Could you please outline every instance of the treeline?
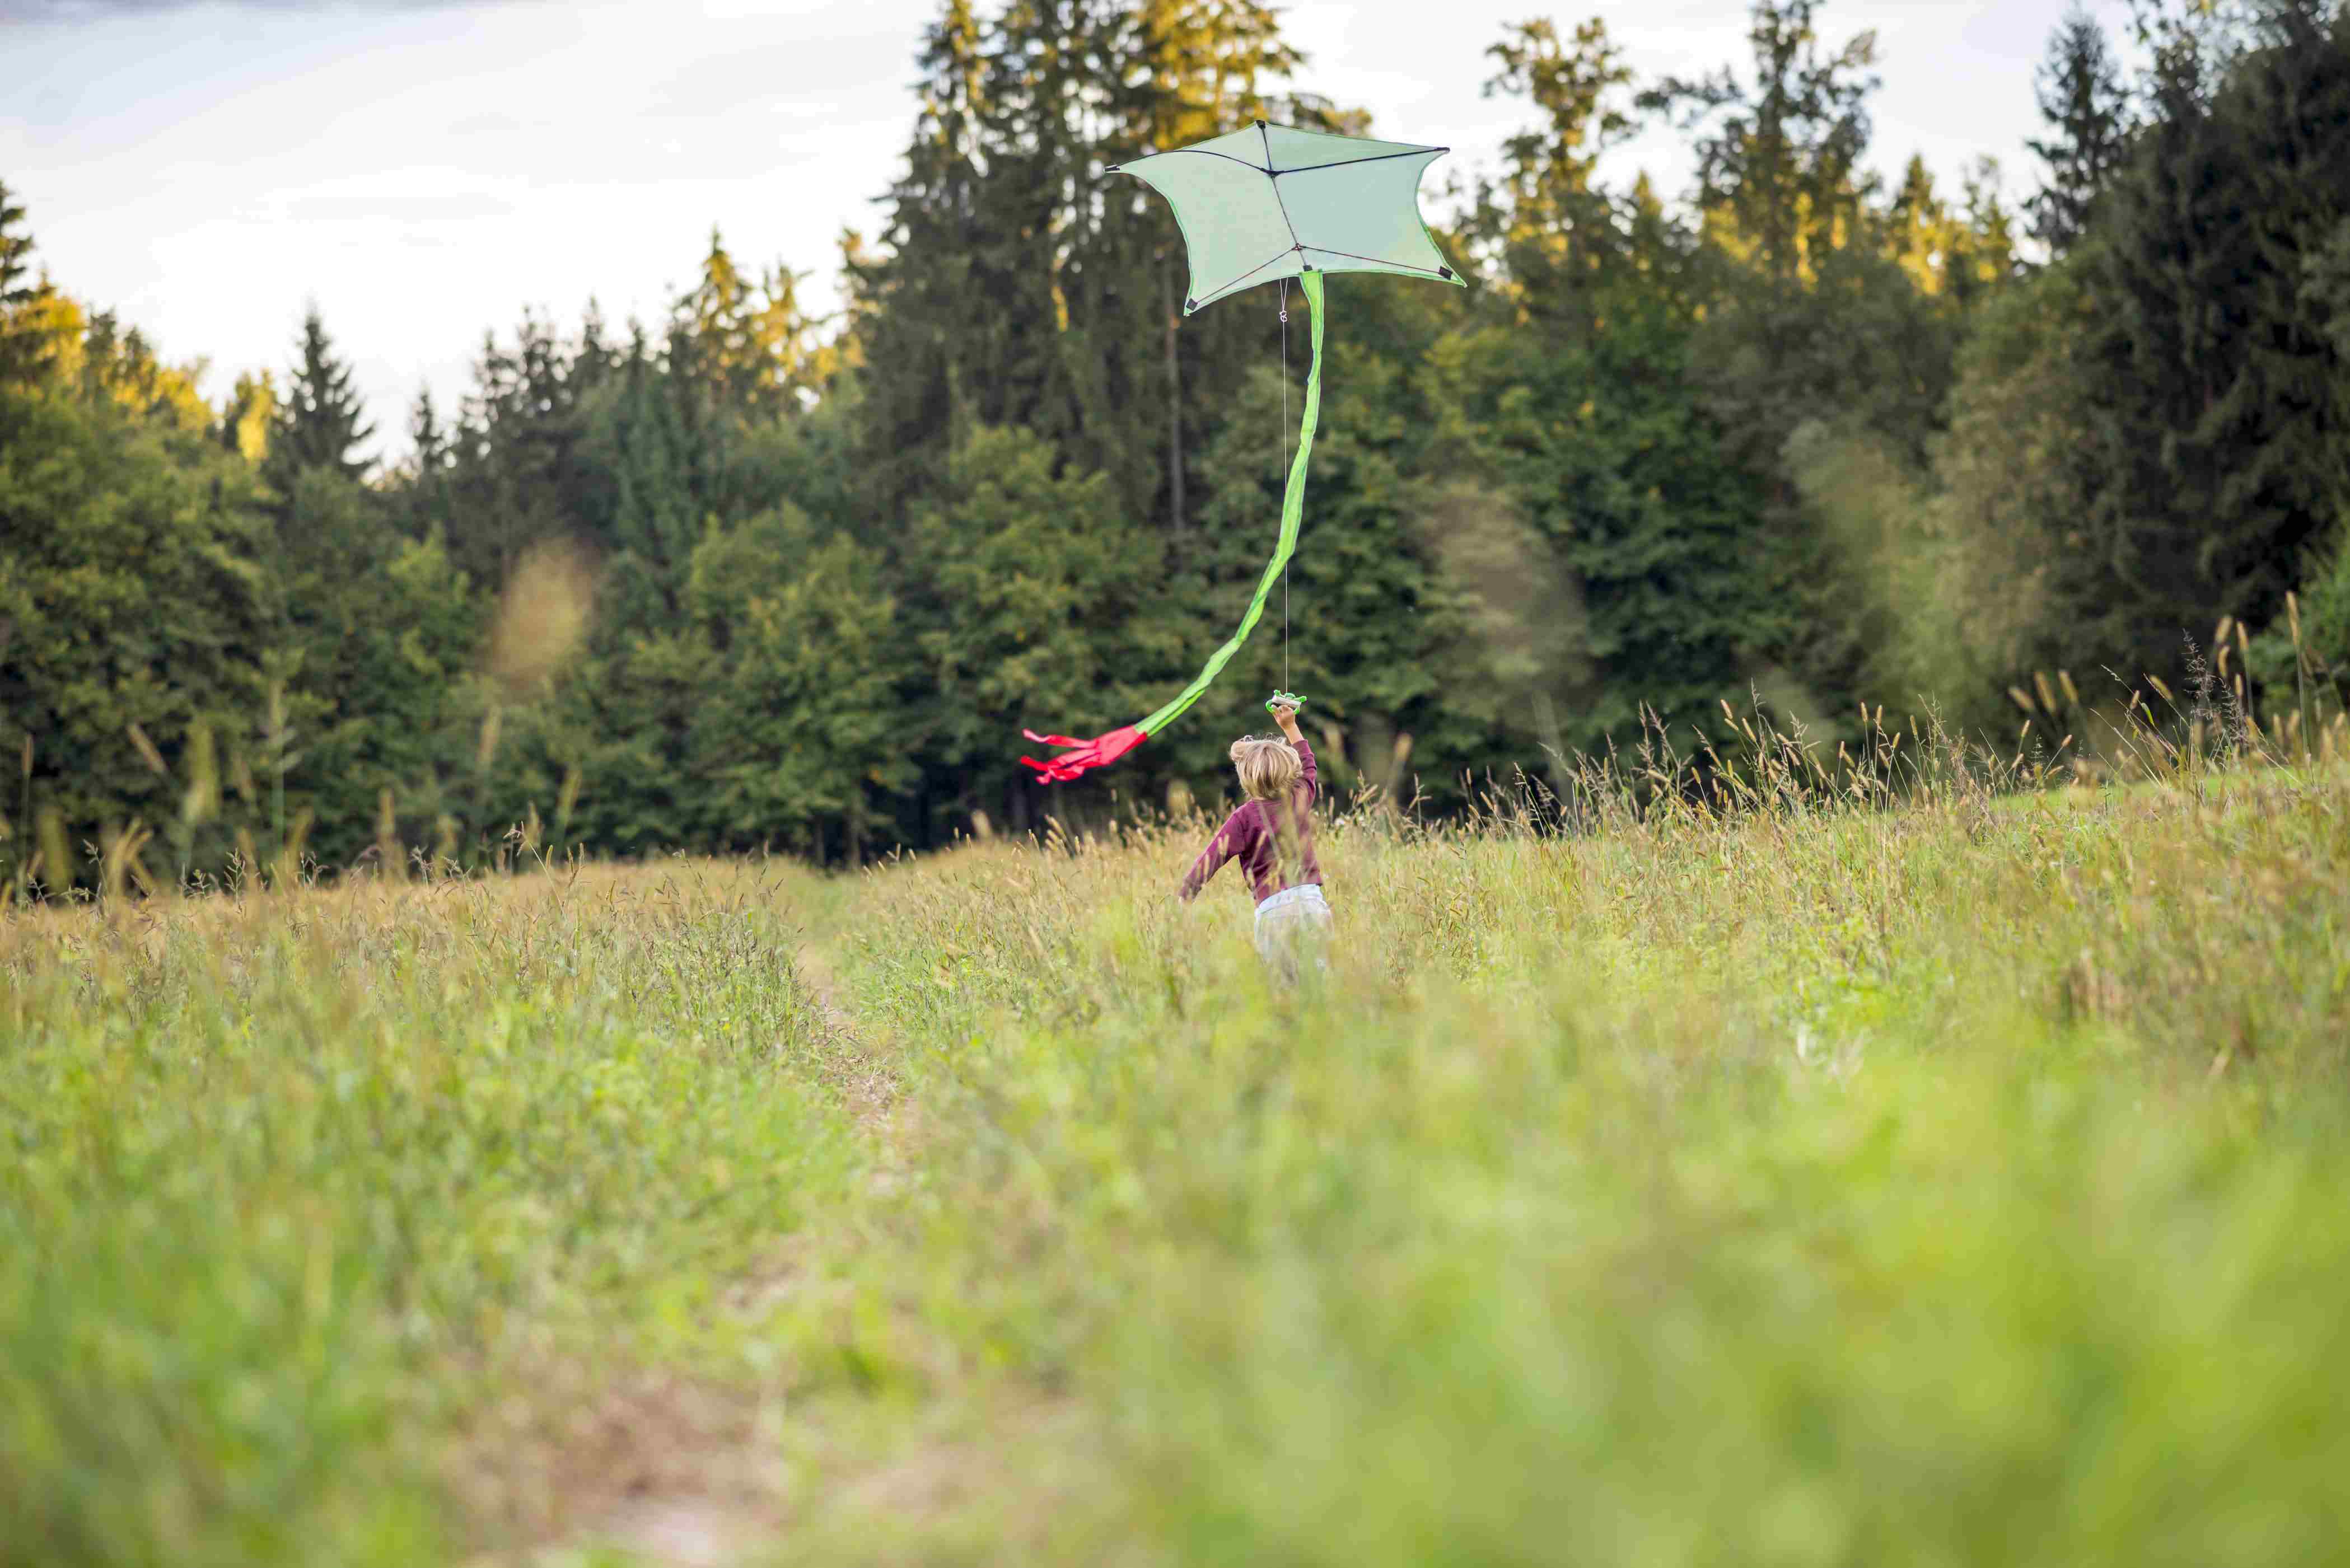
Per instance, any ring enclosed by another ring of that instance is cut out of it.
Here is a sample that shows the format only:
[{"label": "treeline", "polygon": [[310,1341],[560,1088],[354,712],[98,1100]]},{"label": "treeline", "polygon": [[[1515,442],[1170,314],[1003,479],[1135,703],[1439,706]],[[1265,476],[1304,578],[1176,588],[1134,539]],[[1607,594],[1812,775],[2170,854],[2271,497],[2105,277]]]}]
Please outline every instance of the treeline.
[{"label": "treeline", "polygon": [[[829,862],[1037,818],[1020,728],[1096,732],[1155,707],[1232,626],[1270,545],[1304,355],[1303,303],[1261,289],[1182,320],[1183,249],[1164,205],[1104,167],[1250,118],[1367,133],[1364,116],[1286,88],[1305,63],[1259,4],[1041,0],[988,16],[951,0],[922,42],[919,112],[876,235],[845,242],[849,307],[817,320],[787,268],[744,271],[713,234],[696,286],[658,324],[541,320],[486,339],[461,408],[418,400],[394,467],[314,310],[287,375],[244,375],[217,407],[149,343],[36,275],[26,216],[0,193],[0,716],[17,752],[5,851],[13,877],[146,842],[137,870],[156,877],[303,844],[328,867],[428,851],[472,860],[519,844],[605,853],[786,848]],[[1325,411],[1284,639],[1271,620],[1185,724],[1050,805],[1064,811],[1221,788],[1223,747],[1275,681],[1308,692],[1337,782],[1419,788],[1441,810],[1469,776],[1635,741],[1646,715],[1686,735],[1751,696],[1831,743],[1877,703],[2012,736],[2036,670],[2076,672],[2087,703],[2126,695],[2103,670],[2176,680],[2227,617],[2229,665],[2253,705],[2302,705],[2350,659],[2350,21],[2320,0],[2145,0],[2131,16],[2138,72],[2085,13],[2065,18],[2038,74],[2040,189],[2012,213],[1987,161],[1946,192],[1918,161],[1890,188],[1868,172],[1876,43],[1824,32],[1819,0],[1755,0],[1750,59],[1691,79],[1638,80],[1601,25],[1523,24],[1492,46],[1490,89],[1523,109],[1503,160],[1430,202],[1466,291],[1351,275],[1333,281]],[[1609,150],[1660,121],[1690,140],[1700,172],[1685,194],[1600,177]]]}]

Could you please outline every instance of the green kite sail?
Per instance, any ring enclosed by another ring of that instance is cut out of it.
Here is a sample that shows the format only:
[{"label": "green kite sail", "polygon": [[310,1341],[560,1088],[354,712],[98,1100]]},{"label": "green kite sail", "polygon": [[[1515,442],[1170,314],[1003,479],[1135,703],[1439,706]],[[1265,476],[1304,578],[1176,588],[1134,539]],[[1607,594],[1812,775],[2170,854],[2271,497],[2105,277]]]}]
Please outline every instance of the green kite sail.
[{"label": "green kite sail", "polygon": [[1255,286],[1297,276],[1312,316],[1312,356],[1298,445],[1287,476],[1275,551],[1237,628],[1184,689],[1149,716],[1090,740],[1024,732],[1032,742],[1062,749],[1048,760],[1021,759],[1047,783],[1066,781],[1118,759],[1184,713],[1210,686],[1253,630],[1294,552],[1302,521],[1305,484],[1318,416],[1326,309],[1323,274],[1374,271],[1459,284],[1419,214],[1417,192],[1422,171],[1449,149],[1306,131],[1257,120],[1251,128],[1110,168],[1142,181],[1168,199],[1185,242],[1190,276],[1185,315]]}]

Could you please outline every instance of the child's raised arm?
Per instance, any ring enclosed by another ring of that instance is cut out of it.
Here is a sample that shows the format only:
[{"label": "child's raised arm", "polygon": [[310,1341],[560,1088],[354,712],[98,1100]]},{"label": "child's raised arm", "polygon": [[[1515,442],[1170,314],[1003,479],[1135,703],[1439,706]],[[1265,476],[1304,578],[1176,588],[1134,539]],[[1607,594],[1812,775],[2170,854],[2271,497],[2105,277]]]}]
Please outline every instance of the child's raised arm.
[{"label": "child's raised arm", "polygon": [[1271,706],[1274,718],[1284,737],[1298,753],[1302,766],[1302,784],[1305,794],[1305,804],[1310,806],[1318,799],[1318,778],[1315,758],[1297,722],[1295,707],[1286,703],[1276,702]]}]

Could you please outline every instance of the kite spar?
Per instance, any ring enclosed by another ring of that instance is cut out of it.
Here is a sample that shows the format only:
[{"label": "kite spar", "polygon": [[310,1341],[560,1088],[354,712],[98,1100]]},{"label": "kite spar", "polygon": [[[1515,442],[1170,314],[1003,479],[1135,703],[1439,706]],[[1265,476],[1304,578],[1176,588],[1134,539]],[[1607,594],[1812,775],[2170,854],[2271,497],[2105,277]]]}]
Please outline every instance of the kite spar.
[{"label": "kite spar", "polygon": [[1336,272],[1387,273],[1462,285],[1441,256],[1418,212],[1417,185],[1427,166],[1449,149],[1306,131],[1257,120],[1253,127],[1109,169],[1142,181],[1168,199],[1185,243],[1191,274],[1185,316],[1251,286],[1297,277],[1312,316],[1312,358],[1296,452],[1287,473],[1276,548],[1237,628],[1184,689],[1147,718],[1089,740],[1024,732],[1032,742],[1061,749],[1048,760],[1021,759],[1046,783],[1064,782],[1118,760],[1189,711],[1249,636],[1295,551],[1302,517],[1305,477],[1319,411],[1325,317],[1324,275]]}]

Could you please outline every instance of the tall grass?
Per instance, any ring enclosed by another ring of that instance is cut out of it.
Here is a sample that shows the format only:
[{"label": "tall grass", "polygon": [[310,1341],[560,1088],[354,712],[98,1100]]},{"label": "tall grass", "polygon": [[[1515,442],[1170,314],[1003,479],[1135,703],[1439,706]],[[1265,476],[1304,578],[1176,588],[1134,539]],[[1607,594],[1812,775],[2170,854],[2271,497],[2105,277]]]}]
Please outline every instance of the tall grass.
[{"label": "tall grass", "polygon": [[[1270,986],[1232,886],[1183,907],[1171,888],[1207,826],[1197,815],[983,844],[839,880],[747,865],[613,868],[18,907],[1,929],[0,1563],[525,1561],[552,1542],[678,1561],[2303,1563],[2345,1552],[2349,1380],[2350,776],[2318,732],[2300,750],[2125,711],[2097,770],[2073,771],[2053,679],[2021,743],[1993,752],[1877,719],[1840,751],[1727,713],[1741,741],[1564,764],[1444,825],[1372,795],[1327,824],[1321,847],[1342,936],[1326,986]],[[642,1523],[664,1509],[706,1525],[698,1546]]]},{"label": "tall grass", "polygon": [[[18,916],[0,931],[0,1121],[8,1139],[0,1179],[0,1561],[11,1563],[421,1562],[439,1552],[442,1456],[423,1446],[495,1379],[620,1357],[744,1270],[845,1177],[847,1141],[824,1106],[821,1016],[790,969],[791,933],[775,913],[785,878],[712,867],[695,874],[284,892]],[[531,1500],[508,1497],[495,1510],[528,1514]]]}]

